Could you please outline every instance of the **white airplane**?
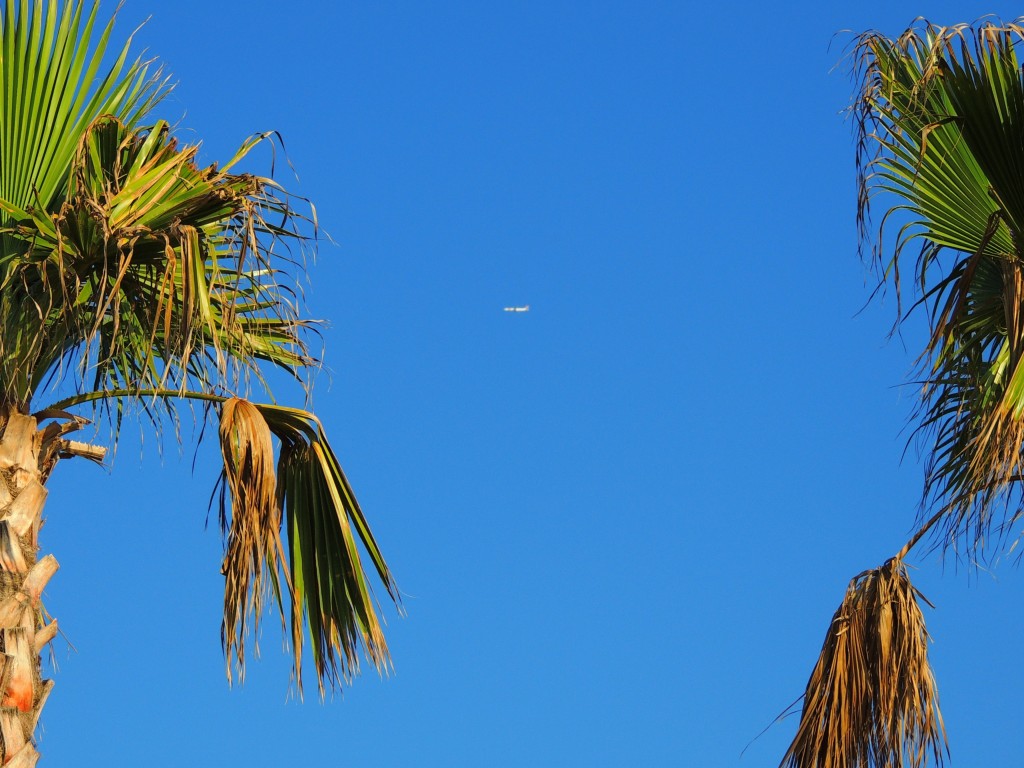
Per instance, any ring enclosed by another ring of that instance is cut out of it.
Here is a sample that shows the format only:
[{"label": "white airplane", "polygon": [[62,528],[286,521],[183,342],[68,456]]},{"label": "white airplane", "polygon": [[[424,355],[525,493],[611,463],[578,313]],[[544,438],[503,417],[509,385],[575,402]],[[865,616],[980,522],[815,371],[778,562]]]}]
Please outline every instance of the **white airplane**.
[{"label": "white airplane", "polygon": [[526,305],[522,306],[515,306],[505,307],[503,311],[510,312],[526,312],[530,311],[530,305]]}]

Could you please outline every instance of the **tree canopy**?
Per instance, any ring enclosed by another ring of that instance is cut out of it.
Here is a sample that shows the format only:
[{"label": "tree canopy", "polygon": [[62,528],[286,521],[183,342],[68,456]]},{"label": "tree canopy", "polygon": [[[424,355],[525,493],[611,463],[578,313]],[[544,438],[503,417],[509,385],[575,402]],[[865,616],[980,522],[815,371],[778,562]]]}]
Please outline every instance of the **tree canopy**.
[{"label": "tree canopy", "polygon": [[855,577],[828,630],[822,653],[805,693],[800,727],[783,763],[791,768],[858,766],[922,766],[931,759],[940,764],[947,749],[936,684],[927,660],[927,636],[919,603],[928,601],[910,584],[903,558],[922,539],[971,563],[1012,551],[1021,536],[1024,429],[1024,140],[1024,81],[1019,54],[1024,35],[1021,22],[1005,24],[995,20],[944,28],[921,20],[894,40],[872,31],[858,37],[851,51],[858,88],[854,105],[859,189],[858,214],[862,247],[878,268],[881,291],[889,287],[901,300],[898,321],[918,311],[927,317],[929,332],[917,360],[921,397],[914,419],[914,433],[926,451],[924,491],[917,533],[889,562]]},{"label": "tree canopy", "polygon": [[363,552],[392,600],[399,601],[396,585],[319,420],[307,410],[276,404],[266,371],[283,370],[307,389],[319,362],[309,349],[316,322],[305,316],[298,283],[317,240],[314,209],[270,178],[236,170],[254,147],[273,138],[268,134],[250,137],[224,165],[199,166],[197,144],[180,143],[168,123],[153,116],[171,84],[159,67],[130,53],[131,41],[111,49],[113,19],[101,25],[96,0],[4,0],[0,44],[0,416],[20,413],[51,421],[42,438],[47,474],[59,457],[76,453],[63,437],[85,423],[74,411],[92,405],[91,417],[106,419],[115,438],[127,414],[138,411],[158,431],[175,422],[180,405],[194,403],[201,420],[215,414],[224,465],[218,499],[226,543],[223,571],[226,580],[223,637],[229,672],[244,673],[246,640],[269,600],[288,624],[296,679],[301,686],[303,647],[310,647],[319,689],[351,678],[363,653],[379,671],[388,668],[389,657],[370,584],[360,560]]}]

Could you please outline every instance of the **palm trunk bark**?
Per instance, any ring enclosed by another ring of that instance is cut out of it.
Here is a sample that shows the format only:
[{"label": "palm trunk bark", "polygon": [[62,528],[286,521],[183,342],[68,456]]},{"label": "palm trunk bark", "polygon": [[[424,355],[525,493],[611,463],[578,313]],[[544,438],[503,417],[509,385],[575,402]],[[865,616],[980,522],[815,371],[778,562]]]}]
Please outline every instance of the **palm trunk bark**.
[{"label": "palm trunk bark", "polygon": [[52,463],[43,459],[43,432],[39,430],[36,419],[26,414],[11,412],[0,416],[0,574],[0,764],[6,768],[32,768],[40,758],[32,740],[40,714],[54,681],[41,679],[41,650],[56,635],[56,620],[45,623],[39,597],[58,566],[52,554],[38,559],[38,534],[47,493],[44,483]]}]

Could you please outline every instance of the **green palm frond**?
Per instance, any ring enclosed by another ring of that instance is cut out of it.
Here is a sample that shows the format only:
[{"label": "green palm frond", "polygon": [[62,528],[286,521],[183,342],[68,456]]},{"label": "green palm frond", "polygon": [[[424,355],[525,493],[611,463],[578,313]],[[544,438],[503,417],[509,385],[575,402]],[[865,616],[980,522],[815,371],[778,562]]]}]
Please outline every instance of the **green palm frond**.
[{"label": "green palm frond", "polygon": [[114,115],[132,127],[167,93],[167,80],[141,60],[129,61],[130,40],[119,50],[110,66],[103,65],[114,20],[97,31],[98,4],[87,5],[71,0],[27,3],[4,0],[0,41],[0,362],[0,402],[26,404],[37,372],[32,366],[43,344],[40,315],[48,304],[48,291],[59,291],[59,284],[36,285],[23,270],[29,244],[14,231],[45,222],[65,204],[72,160],[88,127],[102,114]]},{"label": "green palm frond", "polygon": [[[894,41],[873,33],[860,37],[856,49],[862,91],[855,106],[858,121],[861,200],[859,219],[884,276],[899,288],[906,247],[919,245],[913,267],[920,305],[930,317],[931,335],[921,356],[922,402],[918,416],[918,432],[931,443],[926,468],[925,499],[945,510],[938,539],[948,547],[960,542],[979,553],[989,541],[1008,534],[1019,517],[1022,448],[1024,444],[1024,240],[1024,84],[1017,50],[1024,38],[1020,24],[938,27],[923,22]],[[867,228],[870,205],[879,194],[893,201],[874,239]],[[886,227],[899,227],[891,257],[881,249]]]},{"label": "green palm frond", "polygon": [[[100,31],[91,51],[90,46],[96,34],[98,3],[93,3],[86,14],[86,4],[72,0],[35,0],[30,6],[28,1],[5,0],[3,8],[2,61],[2,96],[0,106],[0,200],[21,208],[36,207],[48,211],[56,207],[66,191],[67,172],[84,131],[101,115],[114,115],[133,126],[167,93],[167,80],[140,58],[130,62],[130,37],[108,67],[102,66],[115,20],[111,19]],[[0,214],[0,223],[10,222],[7,216]]]},{"label": "green palm frond", "polygon": [[[290,278],[278,280],[294,262],[286,243],[302,243],[299,229],[306,223],[282,189],[269,179],[229,171],[265,137],[251,138],[224,168],[196,166],[197,146],[179,147],[165,122],[142,128],[138,123],[166,91],[165,82],[142,62],[127,63],[128,43],[102,78],[99,67],[113,23],[107,24],[90,56],[88,46],[98,6],[86,16],[83,3],[36,2],[31,11],[8,0],[5,10],[0,75],[6,87],[0,99],[0,400],[25,408],[42,382],[58,372],[74,374],[77,389],[170,388],[203,390],[227,380],[260,379],[259,362],[271,362],[294,372],[312,362],[301,337],[311,324],[299,318]],[[42,81],[53,85],[53,94],[37,87]]]},{"label": "green palm frond", "polygon": [[11,322],[26,343],[0,359],[0,377],[17,403],[25,400],[54,367],[90,372],[82,385],[97,390],[173,388],[203,390],[247,372],[258,374],[260,361],[268,361],[293,371],[312,362],[300,333],[310,324],[300,319],[287,287],[279,285],[281,255],[274,250],[283,238],[302,239],[297,230],[268,223],[267,217],[295,216],[270,180],[195,165],[196,146],[178,147],[166,124],[132,130],[112,117],[100,117],[85,131],[70,166],[66,200],[55,214],[3,205],[13,224],[6,229],[9,238],[24,245],[21,256],[0,257]]}]

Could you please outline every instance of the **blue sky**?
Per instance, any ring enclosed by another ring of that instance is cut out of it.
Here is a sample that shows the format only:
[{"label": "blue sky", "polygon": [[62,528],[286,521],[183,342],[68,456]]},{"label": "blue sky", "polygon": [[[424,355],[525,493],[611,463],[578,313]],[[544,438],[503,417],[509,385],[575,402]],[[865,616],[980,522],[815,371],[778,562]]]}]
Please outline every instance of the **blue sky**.
[{"label": "blue sky", "polygon": [[[133,765],[566,766],[775,766],[797,726],[783,721],[739,753],[801,691],[848,579],[894,554],[911,533],[922,471],[901,433],[916,393],[903,382],[921,337],[886,341],[895,303],[865,304],[873,278],[857,258],[852,131],[841,115],[852,86],[837,64],[847,29],[899,33],[917,15],[948,23],[1021,10],[1006,2],[801,2],[769,9],[763,3],[597,2],[432,3],[220,2],[129,0],[121,12],[120,35],[151,15],[136,41],[163,61],[180,85],[159,113],[202,144],[205,161],[225,160],[254,131],[279,130],[299,181],[278,164],[280,179],[315,203],[325,233],[307,298],[312,314],[326,319],[326,366],[314,400],[406,597],[407,617],[386,614],[396,674],[383,681],[370,671],[327,704],[289,698],[288,663],[272,620],[243,687],[227,688],[219,644],[220,540],[203,522],[216,468],[215,445],[183,453],[125,433],[110,474],[83,462],[64,462],[53,476],[42,545],[63,564],[46,597],[67,638],[55,642],[58,684],[46,710],[40,747],[47,765]],[[1019,725],[1022,574],[1008,562],[991,572],[971,572],[933,556],[918,557],[915,582],[938,607],[926,614],[954,766],[1013,765],[1024,747]],[[529,314],[503,314],[502,306],[529,303]]]}]

